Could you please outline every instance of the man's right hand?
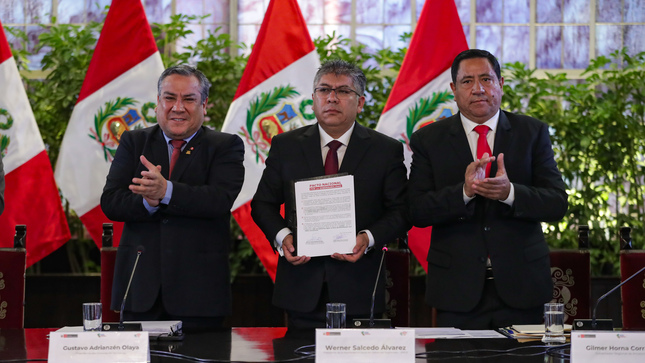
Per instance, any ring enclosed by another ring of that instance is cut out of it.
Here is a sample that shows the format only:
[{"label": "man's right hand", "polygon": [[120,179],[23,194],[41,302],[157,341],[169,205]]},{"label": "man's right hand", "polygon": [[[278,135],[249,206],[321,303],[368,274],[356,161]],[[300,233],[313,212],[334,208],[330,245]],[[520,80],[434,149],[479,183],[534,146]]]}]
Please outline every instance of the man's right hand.
[{"label": "man's right hand", "polygon": [[150,206],[155,207],[158,205],[160,200],[164,197],[166,192],[167,182],[161,173],[161,165],[156,166],[147,160],[142,154],[140,158],[142,164],[148,169],[141,172],[142,178],[132,178],[133,185],[132,183],[129,188],[133,193],[141,195],[147,201]]},{"label": "man's right hand", "polygon": [[301,265],[308,262],[312,258],[307,256],[293,256],[295,249],[293,245],[293,237],[291,233],[283,239],[282,243],[282,247],[284,255],[288,262],[294,265]]},{"label": "man's right hand", "polygon": [[465,175],[464,191],[466,195],[470,198],[474,197],[475,193],[473,189],[473,185],[475,180],[481,180],[485,179],[485,175],[486,165],[491,162],[495,160],[494,156],[490,157],[486,152],[482,158],[473,162],[469,164],[466,170]]}]

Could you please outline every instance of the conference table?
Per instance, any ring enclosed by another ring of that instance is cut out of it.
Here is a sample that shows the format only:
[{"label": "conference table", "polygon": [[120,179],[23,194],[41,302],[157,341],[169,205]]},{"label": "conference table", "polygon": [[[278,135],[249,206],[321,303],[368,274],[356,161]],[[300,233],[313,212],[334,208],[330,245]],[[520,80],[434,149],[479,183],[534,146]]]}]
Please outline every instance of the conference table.
[{"label": "conference table", "polygon": [[[289,333],[286,328],[261,328],[235,328],[209,332],[186,334],[182,341],[150,341],[151,362],[181,362],[196,361],[181,356],[203,359],[209,362],[283,362],[314,361],[315,337],[313,332]],[[570,361],[557,353],[568,353],[568,349],[556,349],[555,352],[547,353],[548,348],[538,341],[524,343],[508,338],[496,339],[416,339],[415,350],[417,354],[416,362],[487,362],[557,363]],[[0,329],[0,362],[14,362],[43,361],[47,359],[49,345],[48,334],[58,329]]]}]

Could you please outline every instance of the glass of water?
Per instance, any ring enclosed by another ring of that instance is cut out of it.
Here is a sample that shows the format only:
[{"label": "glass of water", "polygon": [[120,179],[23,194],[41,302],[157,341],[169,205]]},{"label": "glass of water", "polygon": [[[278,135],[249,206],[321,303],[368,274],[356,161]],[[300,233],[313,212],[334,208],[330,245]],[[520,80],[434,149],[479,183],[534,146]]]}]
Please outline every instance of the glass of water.
[{"label": "glass of water", "polygon": [[566,343],[566,338],[564,334],[564,304],[560,303],[545,303],[544,307],[545,335],[541,341],[545,343]]},{"label": "glass of water", "polygon": [[102,303],[83,303],[83,327],[84,331],[100,331],[102,328]]},{"label": "glass of water", "polygon": [[341,329],[346,327],[346,304],[342,303],[326,303],[326,328],[331,329]]}]

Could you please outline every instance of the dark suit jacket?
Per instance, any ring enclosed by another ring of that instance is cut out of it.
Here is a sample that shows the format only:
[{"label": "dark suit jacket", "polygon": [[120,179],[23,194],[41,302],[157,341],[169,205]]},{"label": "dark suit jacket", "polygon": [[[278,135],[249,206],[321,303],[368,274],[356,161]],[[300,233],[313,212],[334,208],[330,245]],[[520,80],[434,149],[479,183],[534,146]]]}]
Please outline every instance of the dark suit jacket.
[{"label": "dark suit jacket", "polygon": [[[420,129],[411,136],[413,156],[409,185],[409,204],[413,225],[420,227],[433,226],[428,262],[426,301],[438,309],[466,313],[474,308],[482,295],[487,256],[491,259],[496,289],[505,303],[514,308],[536,307],[552,298],[552,284],[550,273],[549,250],[543,235],[540,221],[557,221],[563,217],[568,207],[566,187],[555,162],[547,125],[535,119],[502,111],[499,118],[493,154],[503,153],[508,178],[515,188],[515,200],[512,206],[478,196],[466,205],[462,200],[465,170],[473,158],[458,114]],[[497,171],[497,161],[492,164],[490,175],[494,176]]]},{"label": "dark suit jacket", "polygon": [[195,137],[186,145],[172,173],[173,193],[169,204],[151,215],[144,207],[142,197],[128,190],[133,177],[139,177],[144,168],[139,159],[142,154],[153,164],[162,166],[162,175],[167,178],[169,167],[168,147],[159,126],[124,133],[109,172],[101,199],[101,206],[106,216],[112,220],[125,222],[123,233],[118,247],[112,296],[112,309],[119,310],[135,259],[138,245],[146,248],[140,259],[128,296],[125,311],[142,312],[150,309],[161,291],[164,307],[170,314],[184,316],[223,316],[229,314],[231,309],[230,274],[228,260],[230,245],[230,209],[242,186],[244,175],[243,159],[244,149],[241,139],[237,136],[218,132],[202,127]]},{"label": "dark suit jacket", "polygon": [[[375,238],[375,249],[365,255],[355,263],[338,261],[328,257],[314,257],[305,265],[293,266],[283,257],[279,258],[273,300],[276,306],[295,311],[304,312],[313,311],[319,299],[323,280],[327,280],[331,302],[346,302],[348,315],[370,313],[371,297],[382,253],[381,247],[401,236],[409,229],[404,207],[405,189],[407,179],[401,143],[356,123],[338,173],[348,173],[354,175],[357,231],[369,229]],[[285,227],[296,227],[280,216],[280,207],[284,202],[287,216],[294,216],[294,202],[292,192],[292,181],[324,175],[318,124],[297,129],[274,137],[261,181],[251,204],[253,218],[272,245],[278,231]],[[375,311],[384,311],[384,277],[382,273],[377,294]]]}]

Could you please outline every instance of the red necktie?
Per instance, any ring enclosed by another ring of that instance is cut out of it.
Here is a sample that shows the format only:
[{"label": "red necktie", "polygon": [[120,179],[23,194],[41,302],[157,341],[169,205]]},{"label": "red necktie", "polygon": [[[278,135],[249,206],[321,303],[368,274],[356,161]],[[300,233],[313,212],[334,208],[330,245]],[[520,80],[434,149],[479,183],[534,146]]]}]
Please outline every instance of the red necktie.
[{"label": "red necktie", "polygon": [[325,171],[325,175],[330,175],[337,174],[339,167],[337,151],[342,144],[342,143],[336,140],[334,140],[326,145],[330,148],[326,156],[324,167]]},{"label": "red necktie", "polygon": [[173,147],[173,150],[171,155],[169,173],[169,179],[171,175],[174,167],[178,159],[181,152],[181,149],[186,142],[185,140],[171,140],[170,143]]},{"label": "red necktie", "polygon": [[[487,141],[487,134],[490,129],[487,125],[479,125],[474,128],[475,132],[479,134],[477,145],[477,159],[481,159],[486,152],[489,156],[493,156],[492,155],[489,145]],[[485,177],[489,177],[491,167],[491,163],[486,164]]]}]

